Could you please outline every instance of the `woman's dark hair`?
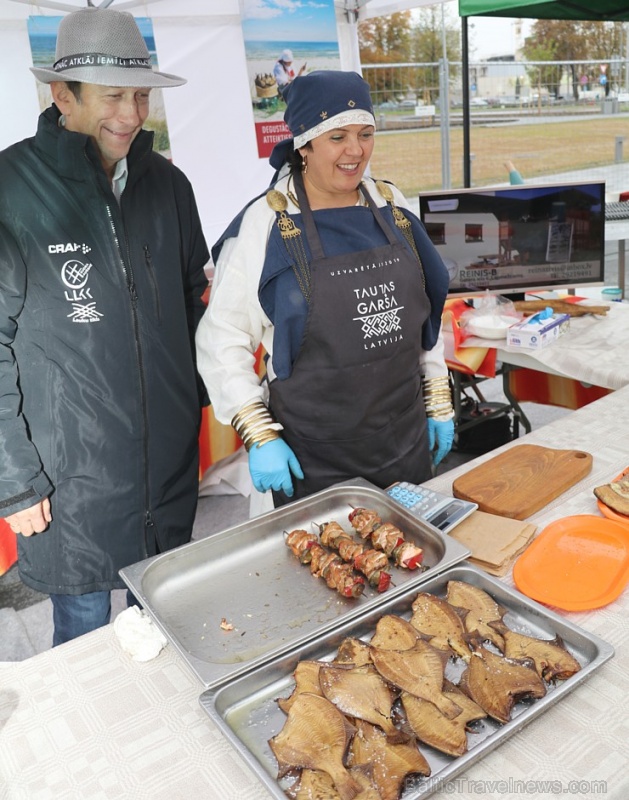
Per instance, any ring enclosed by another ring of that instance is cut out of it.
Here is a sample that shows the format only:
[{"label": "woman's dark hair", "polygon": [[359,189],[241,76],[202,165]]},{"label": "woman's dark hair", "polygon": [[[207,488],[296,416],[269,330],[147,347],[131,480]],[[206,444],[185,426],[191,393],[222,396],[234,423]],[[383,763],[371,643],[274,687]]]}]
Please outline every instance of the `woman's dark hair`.
[{"label": "woman's dark hair", "polygon": [[[298,150],[291,150],[287,159],[288,166],[289,164],[291,174],[302,172],[303,166],[303,158]],[[311,142],[307,142],[304,146],[304,149],[312,150],[312,146]]]}]

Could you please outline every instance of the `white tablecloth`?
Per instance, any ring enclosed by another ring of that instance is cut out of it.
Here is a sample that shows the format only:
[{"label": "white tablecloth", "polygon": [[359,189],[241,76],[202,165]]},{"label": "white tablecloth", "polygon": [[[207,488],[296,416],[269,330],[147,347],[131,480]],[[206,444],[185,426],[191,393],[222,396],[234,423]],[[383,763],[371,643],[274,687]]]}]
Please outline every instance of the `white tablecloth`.
[{"label": "white tablecloth", "polygon": [[[170,645],[153,662],[137,663],[124,653],[109,626],[24,662],[0,666],[0,800],[262,800],[270,795],[199,706],[198,699],[203,689]],[[586,682],[434,795],[469,800],[540,798],[627,800],[629,796],[629,589],[604,609],[566,615],[570,620],[613,644],[617,654]],[[612,394],[506,447],[523,442],[587,450],[594,455],[593,473],[530,519],[542,528],[552,520],[575,513],[597,513],[592,487],[610,480],[629,464],[629,387]],[[432,480],[433,487],[448,491],[455,476],[493,456],[494,452]]]},{"label": "white tablecloth", "polygon": [[508,348],[504,340],[481,339],[477,337],[468,337],[462,346],[496,347],[498,360],[515,365],[557,374],[593,385],[613,390],[629,385],[629,303],[612,302],[607,316],[585,316],[571,319],[569,331],[547,347],[537,350],[525,348]]}]

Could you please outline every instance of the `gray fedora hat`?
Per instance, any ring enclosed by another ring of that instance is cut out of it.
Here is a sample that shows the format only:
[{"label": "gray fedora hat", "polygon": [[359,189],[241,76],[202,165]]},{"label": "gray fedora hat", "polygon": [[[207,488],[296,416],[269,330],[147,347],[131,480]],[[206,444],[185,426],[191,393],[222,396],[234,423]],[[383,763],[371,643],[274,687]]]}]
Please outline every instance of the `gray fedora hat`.
[{"label": "gray fedora hat", "polygon": [[31,71],[43,84],[55,81],[72,81],[118,87],[152,87],[159,88],[184,85],[186,80],[177,76],[153,70],[147,46],[132,14],[113,10],[89,7],[70,13],[61,21],[57,37],[55,63],[47,68],[32,67]]}]

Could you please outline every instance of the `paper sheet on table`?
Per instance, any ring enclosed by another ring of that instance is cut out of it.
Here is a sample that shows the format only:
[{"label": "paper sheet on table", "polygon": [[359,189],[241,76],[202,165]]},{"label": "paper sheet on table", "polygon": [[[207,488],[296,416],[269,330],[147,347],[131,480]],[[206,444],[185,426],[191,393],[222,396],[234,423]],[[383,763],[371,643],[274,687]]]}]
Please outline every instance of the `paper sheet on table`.
[{"label": "paper sheet on table", "polygon": [[468,547],[472,553],[468,560],[493,575],[502,576],[507,572],[514,559],[525,549],[532,540],[537,530],[536,525],[477,510],[466,519],[461,522],[450,532],[450,536]]}]

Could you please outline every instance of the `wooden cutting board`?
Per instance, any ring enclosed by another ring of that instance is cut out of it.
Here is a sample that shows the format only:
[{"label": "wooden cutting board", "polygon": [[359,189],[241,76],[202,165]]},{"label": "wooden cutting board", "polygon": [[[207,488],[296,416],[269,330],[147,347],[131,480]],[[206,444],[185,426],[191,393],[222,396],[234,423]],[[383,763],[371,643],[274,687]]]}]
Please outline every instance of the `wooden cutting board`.
[{"label": "wooden cutting board", "polygon": [[455,497],[478,503],[479,509],[488,513],[523,520],[542,508],[588,474],[592,468],[592,455],[582,451],[553,449],[535,445],[517,445],[457,478],[453,481],[453,493]]}]

